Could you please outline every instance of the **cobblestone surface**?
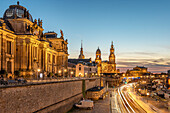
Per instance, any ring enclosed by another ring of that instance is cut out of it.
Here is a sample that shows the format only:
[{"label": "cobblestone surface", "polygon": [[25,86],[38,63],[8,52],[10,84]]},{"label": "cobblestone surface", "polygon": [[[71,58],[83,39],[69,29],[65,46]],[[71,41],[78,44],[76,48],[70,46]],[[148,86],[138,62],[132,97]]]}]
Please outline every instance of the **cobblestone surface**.
[{"label": "cobblestone surface", "polygon": [[67,113],[110,113],[110,97],[108,96],[103,100],[101,99],[97,101],[95,101],[94,105],[94,109],[90,110],[84,109],[80,109],[76,108],[73,110]]}]

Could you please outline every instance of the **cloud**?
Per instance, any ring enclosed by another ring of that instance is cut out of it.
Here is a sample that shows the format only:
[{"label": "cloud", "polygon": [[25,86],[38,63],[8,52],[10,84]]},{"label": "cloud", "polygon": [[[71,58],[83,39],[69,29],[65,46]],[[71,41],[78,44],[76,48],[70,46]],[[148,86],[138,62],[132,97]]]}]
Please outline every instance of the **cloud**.
[{"label": "cloud", "polygon": [[117,53],[120,55],[133,55],[131,54],[136,55],[147,55],[152,56],[153,55],[157,55],[157,53],[145,52],[125,52],[121,53]]},{"label": "cloud", "polygon": [[131,69],[136,66],[144,66],[149,68],[149,71],[154,72],[167,72],[168,69],[170,69],[170,59],[168,58],[160,58],[158,59],[119,59],[117,62],[117,66],[119,69],[123,69],[120,71],[124,71],[124,73],[127,69]]}]

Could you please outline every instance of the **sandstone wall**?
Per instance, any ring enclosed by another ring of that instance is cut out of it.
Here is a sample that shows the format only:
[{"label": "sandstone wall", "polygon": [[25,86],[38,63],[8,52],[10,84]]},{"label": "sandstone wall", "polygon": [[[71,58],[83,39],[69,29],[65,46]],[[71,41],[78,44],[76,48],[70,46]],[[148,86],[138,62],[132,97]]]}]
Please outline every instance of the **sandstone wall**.
[{"label": "sandstone wall", "polygon": [[[44,84],[30,85],[21,86],[4,88],[0,88],[0,113],[21,113],[40,112],[46,112],[63,113],[71,109],[72,105],[77,102],[82,98],[82,81],[80,80],[78,81],[70,81],[60,82],[50,83]],[[86,89],[100,84],[100,80],[98,79],[94,80],[87,80],[85,81]]]}]

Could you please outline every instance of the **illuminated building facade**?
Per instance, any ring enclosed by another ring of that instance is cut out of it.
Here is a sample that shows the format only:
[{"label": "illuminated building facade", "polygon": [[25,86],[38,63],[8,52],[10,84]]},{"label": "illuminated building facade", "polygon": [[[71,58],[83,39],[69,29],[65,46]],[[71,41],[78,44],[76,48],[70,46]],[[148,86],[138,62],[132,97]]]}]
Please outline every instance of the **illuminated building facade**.
[{"label": "illuminated building facade", "polygon": [[75,64],[76,68],[75,69],[75,77],[84,77],[97,76],[97,67],[96,63],[91,61],[91,58],[87,59],[85,59],[85,57],[83,53],[83,49],[82,42],[81,43],[80,54],[78,58],[79,59],[68,59],[68,63],[70,63]]},{"label": "illuminated building facade", "polygon": [[118,73],[118,70],[116,70],[116,66],[115,59],[114,49],[113,42],[112,42],[110,50],[109,61],[102,61],[101,56],[101,52],[99,48],[98,48],[96,52],[96,56],[95,63],[97,64],[98,70],[97,68],[98,72],[98,75],[103,74],[111,74]]},{"label": "illuminated building facade", "polygon": [[56,33],[52,32],[50,32],[43,34],[43,31],[42,20],[38,19],[38,21],[33,19],[31,15],[27,9],[19,4],[19,2],[18,1],[17,5],[11,5],[5,12],[3,18],[0,18],[0,69],[2,70],[6,70],[8,74],[8,76],[14,76],[14,71],[20,71],[20,74],[25,77],[35,77],[39,75],[41,73],[45,76],[50,73],[54,74],[59,72],[60,71],[62,76],[64,74],[63,70],[67,70],[68,60],[68,51],[67,44],[68,44],[67,40],[64,40],[63,30],[60,31],[61,35],[62,36],[58,38]]},{"label": "illuminated building facade", "polygon": [[127,69],[126,76],[130,76],[139,77],[144,75],[148,75],[146,76],[150,75],[150,72],[148,72],[146,67],[142,66],[138,66],[134,67],[132,70],[128,70]]}]

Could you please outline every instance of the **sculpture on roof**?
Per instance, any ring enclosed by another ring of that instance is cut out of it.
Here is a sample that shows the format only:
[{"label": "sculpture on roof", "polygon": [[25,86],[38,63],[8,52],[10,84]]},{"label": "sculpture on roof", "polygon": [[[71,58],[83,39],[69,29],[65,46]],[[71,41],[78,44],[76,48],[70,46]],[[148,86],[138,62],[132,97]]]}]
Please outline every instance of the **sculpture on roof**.
[{"label": "sculpture on roof", "polygon": [[63,32],[60,28],[61,37],[65,36],[63,34]]},{"label": "sculpture on roof", "polygon": [[39,17],[38,22],[38,26],[42,27],[42,19],[41,21]]}]

